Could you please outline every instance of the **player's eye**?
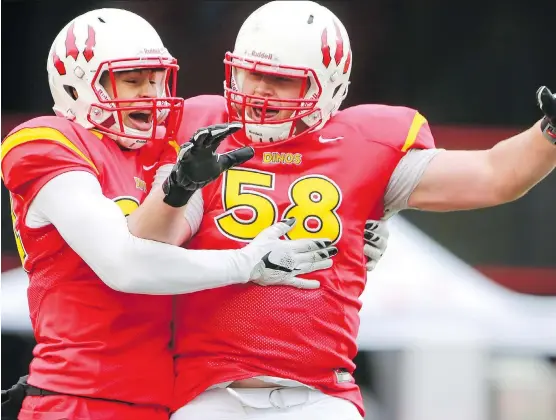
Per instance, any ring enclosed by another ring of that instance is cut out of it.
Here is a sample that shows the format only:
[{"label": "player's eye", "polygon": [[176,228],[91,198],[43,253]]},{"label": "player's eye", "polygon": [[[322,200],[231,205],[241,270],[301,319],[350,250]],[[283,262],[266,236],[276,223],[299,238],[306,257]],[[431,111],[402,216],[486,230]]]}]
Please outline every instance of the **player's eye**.
[{"label": "player's eye", "polygon": [[293,82],[295,80],[289,77],[276,77],[276,80],[283,83]]}]

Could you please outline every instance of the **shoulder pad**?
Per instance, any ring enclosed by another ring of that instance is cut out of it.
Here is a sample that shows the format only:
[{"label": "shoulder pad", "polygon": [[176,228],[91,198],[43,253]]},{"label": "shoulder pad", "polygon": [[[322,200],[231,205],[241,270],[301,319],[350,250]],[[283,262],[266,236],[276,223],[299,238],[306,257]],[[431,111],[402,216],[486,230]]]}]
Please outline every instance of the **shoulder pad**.
[{"label": "shoulder pad", "polygon": [[177,141],[180,145],[188,141],[197,130],[215,124],[220,124],[228,121],[226,101],[223,96],[213,95],[202,95],[187,99],[184,103],[184,110]]},{"label": "shoulder pad", "polygon": [[[1,155],[2,175],[7,188],[13,192],[25,184],[39,178],[50,179],[61,171],[71,168],[82,168],[99,176],[99,171],[72,122],[60,117],[39,117],[22,124],[15,128],[2,142]],[[80,126],[78,127],[93,138],[91,133]]]},{"label": "shoulder pad", "polygon": [[338,114],[339,119],[351,126],[355,126],[360,135],[368,140],[384,144],[404,152],[412,148],[426,149],[435,147],[434,140],[427,121],[418,111],[406,107],[368,104],[349,108]]}]

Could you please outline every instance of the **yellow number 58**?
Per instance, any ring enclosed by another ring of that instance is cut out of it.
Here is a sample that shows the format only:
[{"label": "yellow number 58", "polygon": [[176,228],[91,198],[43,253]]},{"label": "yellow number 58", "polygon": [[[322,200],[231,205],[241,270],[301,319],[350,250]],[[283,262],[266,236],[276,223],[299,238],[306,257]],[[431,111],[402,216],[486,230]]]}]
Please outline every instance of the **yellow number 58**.
[{"label": "yellow number 58", "polygon": [[[224,173],[222,197],[225,212],[214,219],[220,231],[225,235],[231,238],[242,241],[250,241],[265,228],[270,226],[278,220],[278,206],[264,191],[275,190],[275,173],[256,171],[251,169],[235,168]],[[328,238],[335,242],[340,238],[342,231],[341,221],[336,212],[341,203],[342,196],[341,191],[335,182],[323,175],[309,175],[298,178],[289,186],[289,198],[290,204],[280,218],[296,217],[298,223],[287,235],[288,239],[313,238]],[[249,210],[251,216],[248,220],[240,219],[236,212],[245,209]]]}]

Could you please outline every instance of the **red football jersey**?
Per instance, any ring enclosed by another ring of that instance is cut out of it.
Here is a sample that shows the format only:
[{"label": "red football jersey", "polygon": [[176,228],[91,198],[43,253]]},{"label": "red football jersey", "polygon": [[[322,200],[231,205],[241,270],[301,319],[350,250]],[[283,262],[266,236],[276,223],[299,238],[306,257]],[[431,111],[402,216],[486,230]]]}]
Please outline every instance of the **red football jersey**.
[{"label": "red football jersey", "polygon": [[[351,375],[355,368],[353,360],[357,352],[356,338],[359,326],[360,297],[366,282],[363,232],[366,219],[380,219],[384,212],[384,195],[393,170],[409,148],[432,148],[434,142],[425,119],[413,109],[378,105],[363,105],[340,111],[320,131],[282,142],[250,144],[255,148],[255,157],[239,168],[231,169],[218,180],[203,189],[204,217],[198,233],[186,247],[194,249],[222,249],[243,247],[262,230],[283,218],[297,217],[297,224],[288,234],[289,239],[310,238],[329,238],[335,242],[339,250],[332,268],[306,275],[321,282],[321,289],[301,290],[290,287],[263,287],[253,284],[237,285],[178,296],[176,325],[178,354],[175,408],[184,405],[211,385],[263,375],[294,380],[316,388],[325,393],[352,401],[363,412],[361,394]],[[188,138],[199,127],[227,121],[223,97],[203,96],[186,101],[185,121],[179,138]],[[219,151],[227,151],[249,143],[236,135],[225,140]]]},{"label": "red football jersey", "polygon": [[63,393],[124,401],[133,403],[169,406],[173,385],[173,361],[169,346],[171,341],[171,297],[138,295],[118,292],[106,286],[63,239],[53,225],[36,228],[27,228],[25,221],[30,204],[40,189],[55,176],[70,171],[87,171],[98,178],[105,196],[115,201],[127,215],[137,208],[147,194],[144,169],[154,167],[166,145],[161,142],[136,150],[122,150],[112,139],[59,117],[40,117],[18,126],[2,142],[2,171],[5,184],[11,194],[12,212],[17,243],[25,269],[29,276],[28,300],[32,324],[37,342],[30,368],[29,384]]}]

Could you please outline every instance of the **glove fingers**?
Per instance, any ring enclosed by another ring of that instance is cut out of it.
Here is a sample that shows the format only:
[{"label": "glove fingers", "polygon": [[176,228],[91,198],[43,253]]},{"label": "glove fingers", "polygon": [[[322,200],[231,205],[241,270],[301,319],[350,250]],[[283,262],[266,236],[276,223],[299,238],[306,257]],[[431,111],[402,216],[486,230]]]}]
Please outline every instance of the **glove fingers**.
[{"label": "glove fingers", "polygon": [[242,164],[251,159],[254,155],[254,149],[250,147],[245,147],[238,149],[234,150],[218,156],[218,162],[222,172],[223,172],[235,166]]},{"label": "glove fingers", "polygon": [[367,220],[365,225],[364,236],[365,241],[364,250],[364,254],[367,260],[366,265],[367,271],[373,271],[386,249],[389,236],[389,231],[387,227],[387,223],[384,221]]},{"label": "glove fingers", "polygon": [[366,230],[365,229],[364,236],[365,243],[371,246],[380,249],[383,253],[386,248],[387,244],[387,236],[386,238],[379,235],[373,232]]},{"label": "glove fingers", "polygon": [[537,90],[537,101],[539,106],[545,115],[553,122],[556,120],[556,99],[549,89],[545,86],[543,86]]},{"label": "glove fingers", "polygon": [[185,155],[188,153],[190,154],[190,150],[195,147],[195,143],[194,143],[190,141],[182,145],[178,154],[177,161],[178,162],[182,161],[183,160]]},{"label": "glove fingers", "polygon": [[331,246],[327,248],[321,249],[317,251],[306,252],[295,254],[294,258],[296,267],[304,263],[315,263],[315,262],[328,259],[336,255],[338,251],[336,247]]},{"label": "glove fingers", "polygon": [[243,127],[242,123],[237,122],[226,124],[218,124],[203,128],[200,129],[195,132],[191,140],[195,144],[197,148],[212,148],[216,149],[220,142],[229,135],[234,133]]},{"label": "glove fingers", "polygon": [[193,135],[190,141],[194,145],[196,149],[200,148],[204,148],[207,141],[210,136],[210,131],[209,127],[205,127],[205,128],[198,129]]},{"label": "glove fingers", "polygon": [[389,231],[387,227],[387,223],[385,221],[381,221],[367,220],[366,224],[365,225],[365,232],[370,231],[368,232],[374,233],[387,239],[389,236]]},{"label": "glove fingers", "polygon": [[316,280],[308,279],[302,279],[297,277],[293,277],[289,279],[287,283],[284,283],[284,285],[288,285],[301,289],[310,290],[314,289],[318,289],[320,286],[320,282]]},{"label": "glove fingers", "polygon": [[387,227],[387,223],[385,222],[380,222],[378,227],[374,233],[386,240],[389,238],[389,231]]},{"label": "glove fingers", "polygon": [[296,274],[304,274],[320,270],[327,269],[332,267],[333,263],[332,259],[327,259],[325,260],[319,261],[312,263],[303,263],[298,265],[295,270]]},{"label": "glove fingers", "polygon": [[228,136],[234,133],[242,128],[244,126],[239,122],[235,122],[227,124],[214,126],[216,128],[211,128],[210,132],[211,132],[210,138],[206,140],[207,146],[208,147],[215,151],[223,140]]},{"label": "glove fingers", "polygon": [[323,238],[321,239],[299,239],[290,241],[288,245],[289,245],[294,252],[308,252],[315,251],[329,247],[333,243],[329,239]]},{"label": "glove fingers", "polygon": [[260,232],[254,240],[255,242],[258,237],[268,239],[277,239],[284,235],[292,229],[296,222],[296,218],[289,218],[276,223]]},{"label": "glove fingers", "polygon": [[368,272],[372,271],[376,268],[377,262],[376,260],[369,260],[366,264],[366,271]]},{"label": "glove fingers", "polygon": [[367,220],[365,224],[365,229],[368,230],[375,231],[378,227],[380,223],[380,222],[373,220]]},{"label": "glove fingers", "polygon": [[378,261],[382,256],[383,252],[379,249],[365,243],[364,248],[364,255],[371,261]]}]

